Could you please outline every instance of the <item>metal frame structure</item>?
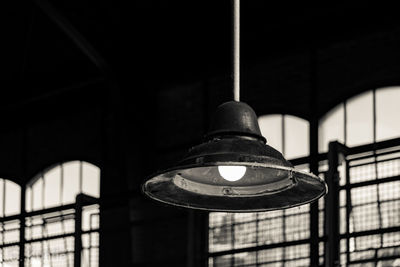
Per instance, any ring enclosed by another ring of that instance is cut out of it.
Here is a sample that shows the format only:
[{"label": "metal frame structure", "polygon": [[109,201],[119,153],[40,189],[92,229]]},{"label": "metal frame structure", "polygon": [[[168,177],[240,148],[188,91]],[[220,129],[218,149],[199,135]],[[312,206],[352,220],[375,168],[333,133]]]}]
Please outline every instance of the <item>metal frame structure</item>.
[{"label": "metal frame structure", "polygon": [[[266,262],[258,261],[257,252],[299,245],[308,245],[311,249],[314,237],[318,235],[319,250],[309,249],[308,259],[319,258],[319,266],[361,266],[365,263],[376,267],[378,263],[400,259],[400,252],[389,242],[396,243],[396,241],[386,241],[390,235],[399,236],[398,242],[400,245],[400,220],[389,223],[383,220],[383,203],[393,204],[392,208],[400,207],[400,199],[395,198],[383,200],[379,197],[381,185],[389,185],[388,183],[400,183],[400,138],[349,148],[337,142],[330,142],[328,153],[318,154],[316,158],[319,163],[320,175],[325,178],[329,188],[328,195],[319,204],[318,227],[309,229],[309,237],[293,240],[261,245],[256,242],[254,246],[248,246],[241,248],[222,250],[208,253],[208,258],[214,258],[232,255],[230,262],[226,262],[220,265],[213,266],[257,266]],[[360,205],[351,201],[364,196],[370,204],[360,204],[365,206],[371,204],[376,206],[378,220],[369,213],[365,213],[366,229],[356,229],[353,217],[363,213],[353,214]],[[256,253],[255,262],[245,264],[235,263],[232,256],[239,253]],[[370,186],[376,186],[375,192],[378,196],[358,195],[351,190],[363,190]],[[293,160],[295,166],[311,162],[311,157],[306,157]],[[365,168],[366,165],[369,169],[357,176],[357,168]],[[273,262],[267,262],[280,266],[285,261],[280,260]],[[359,250],[357,245],[357,241],[367,248]],[[231,232],[231,238],[229,242],[235,243],[234,236]],[[310,206],[310,221],[312,221],[313,211]],[[368,238],[375,240],[373,244],[369,244]],[[375,219],[378,223],[367,224]],[[256,220],[256,230],[260,222]],[[230,231],[235,231],[233,225]],[[389,163],[392,167],[386,167]],[[388,171],[387,168],[394,169]]]},{"label": "metal frame structure", "polygon": [[[337,169],[340,164],[344,165],[345,174],[343,182],[337,181],[334,188],[336,197],[332,199],[331,208],[328,207],[327,212],[346,216],[343,221],[338,215],[334,221],[336,234],[328,232],[332,235],[329,249],[332,253],[332,257],[326,266],[338,266],[332,264],[340,262],[350,266],[369,264],[376,267],[380,263],[400,258],[400,252],[395,249],[400,243],[400,220],[388,221],[386,217],[392,217],[391,210],[381,211],[386,207],[399,208],[400,200],[398,196],[391,198],[384,195],[389,193],[384,190],[391,187],[394,191],[399,186],[400,179],[400,139],[394,139],[386,141],[350,148],[335,142],[331,154],[339,155],[337,163],[332,161],[332,169]],[[370,239],[366,248],[359,250],[357,242]],[[399,240],[394,241],[395,245],[388,245],[391,241],[385,241],[389,235],[398,236]],[[356,221],[365,220],[361,226],[356,229]],[[368,194],[360,194],[361,190]],[[397,210],[392,210],[395,215]],[[387,198],[382,201],[382,197]],[[362,217],[359,215],[367,215]]]},{"label": "metal frame structure", "polygon": [[[1,237],[2,241],[0,245],[1,255],[0,263],[6,263],[17,264],[22,262],[23,266],[30,266],[31,261],[37,258],[41,258],[41,266],[43,266],[44,257],[50,257],[50,266],[52,266],[54,261],[53,257],[67,257],[67,266],[81,267],[81,255],[84,250],[88,250],[89,262],[87,266],[98,266],[98,262],[92,265],[92,249],[98,249],[98,244],[92,247],[92,235],[100,233],[98,224],[93,226],[93,216],[98,216],[98,207],[99,199],[83,194],[77,194],[75,203],[61,206],[28,212],[22,212],[21,214],[0,218],[0,225],[2,226]],[[90,229],[82,229],[83,210],[89,207],[95,207],[97,211],[89,216],[89,221]],[[58,241],[63,242],[65,250],[55,253],[51,251],[52,242]],[[50,225],[56,222],[62,224],[62,229],[52,234]],[[4,238],[7,234],[10,237],[14,236],[16,240],[6,243]],[[84,245],[82,240],[85,235],[89,237],[89,245]],[[34,248],[38,248],[40,252],[36,253]],[[20,252],[16,256],[16,248]]]}]

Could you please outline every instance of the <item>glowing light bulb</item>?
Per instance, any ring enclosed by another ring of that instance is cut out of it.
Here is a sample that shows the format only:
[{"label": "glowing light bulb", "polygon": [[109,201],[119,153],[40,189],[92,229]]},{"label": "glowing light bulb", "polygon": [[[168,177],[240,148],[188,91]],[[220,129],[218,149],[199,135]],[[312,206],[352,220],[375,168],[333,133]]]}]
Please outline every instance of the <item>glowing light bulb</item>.
[{"label": "glowing light bulb", "polygon": [[246,167],[244,166],[218,166],[218,171],[222,178],[229,181],[236,181],[240,179],[245,175],[246,171]]}]

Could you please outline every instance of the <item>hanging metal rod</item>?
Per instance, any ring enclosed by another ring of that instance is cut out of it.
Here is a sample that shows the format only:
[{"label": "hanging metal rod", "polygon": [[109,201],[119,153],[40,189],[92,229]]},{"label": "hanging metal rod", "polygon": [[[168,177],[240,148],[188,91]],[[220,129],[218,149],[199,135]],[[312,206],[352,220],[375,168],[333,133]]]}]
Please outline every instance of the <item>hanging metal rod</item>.
[{"label": "hanging metal rod", "polygon": [[239,102],[240,100],[240,0],[233,0],[233,86],[233,90],[234,100]]}]

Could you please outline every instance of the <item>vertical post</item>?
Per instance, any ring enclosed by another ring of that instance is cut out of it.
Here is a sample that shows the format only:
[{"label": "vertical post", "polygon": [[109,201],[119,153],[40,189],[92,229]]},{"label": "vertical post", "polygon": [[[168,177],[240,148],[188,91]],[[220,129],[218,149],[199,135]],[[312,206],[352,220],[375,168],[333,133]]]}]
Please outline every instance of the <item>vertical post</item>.
[{"label": "vertical post", "polygon": [[79,194],[76,196],[75,209],[75,226],[74,247],[74,267],[81,267],[81,263],[82,243],[82,196],[83,195]]},{"label": "vertical post", "polygon": [[350,182],[350,172],[348,164],[348,162],[346,162],[346,174],[345,172],[346,178],[346,227],[346,232],[347,236],[346,239],[346,265],[349,265],[350,261],[350,236],[349,238],[350,230],[350,221],[352,209],[351,195]]},{"label": "vertical post", "polygon": [[83,193],[83,162],[81,161],[79,161],[79,193]]},{"label": "vertical post", "polygon": [[26,185],[22,185],[24,186],[21,186],[21,213],[19,238],[20,242],[19,249],[19,267],[24,267],[25,265],[25,231],[26,211],[25,206],[26,200],[25,202]]},{"label": "vertical post", "polygon": [[[377,120],[376,115],[377,117],[376,110],[376,89],[373,89],[373,96],[372,94],[373,100],[373,143],[375,144],[377,141],[377,130],[376,123],[377,125]],[[379,188],[379,187],[378,183],[376,186],[377,188],[376,193],[377,201],[378,207],[377,205],[378,210],[379,220],[379,228],[382,229],[383,224],[383,220],[381,206],[381,200]],[[376,180],[378,180],[379,175],[378,168],[378,163],[376,154],[376,150],[374,148],[373,152],[374,158],[375,179]],[[383,235],[381,232],[380,237],[380,243],[382,247],[383,245]]]},{"label": "vertical post", "polygon": [[[2,179],[3,186],[2,199],[2,216],[4,217],[6,216],[5,212],[6,202],[6,183],[4,179]],[[1,263],[4,263],[4,255],[5,257],[4,249],[1,249],[1,259],[2,259]],[[1,243],[4,244],[5,242],[5,237],[3,233],[1,236]],[[4,221],[1,223],[2,227],[2,232],[6,231],[5,230],[5,225]]]},{"label": "vertical post", "polygon": [[325,266],[328,267],[340,266],[340,251],[339,247],[340,243],[340,238],[339,225],[340,221],[339,190],[340,190],[339,183],[339,174],[338,170],[339,162],[339,149],[340,143],[336,142],[330,142],[329,145],[328,159],[329,167],[326,180],[329,190],[329,191],[326,197],[326,219],[325,224],[327,236],[327,240],[325,252]]}]

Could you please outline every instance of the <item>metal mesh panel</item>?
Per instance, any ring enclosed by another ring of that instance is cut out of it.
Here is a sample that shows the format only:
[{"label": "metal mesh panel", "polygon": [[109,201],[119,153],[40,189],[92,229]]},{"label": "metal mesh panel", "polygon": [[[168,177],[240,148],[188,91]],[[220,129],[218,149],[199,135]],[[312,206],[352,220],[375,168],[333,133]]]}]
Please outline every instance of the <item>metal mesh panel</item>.
[{"label": "metal mesh panel", "polygon": [[287,266],[287,267],[294,266],[309,266],[309,247],[308,243],[303,245],[289,246],[285,247],[281,247],[249,252],[245,252],[214,257],[209,259],[209,266],[213,266],[224,267],[233,266],[237,267],[242,266]]},{"label": "metal mesh panel", "polygon": [[[339,230],[341,235],[340,246],[340,261],[342,266],[396,266],[400,264],[400,153],[394,149],[383,151],[368,152],[358,155],[351,155],[338,168],[340,177],[339,206],[340,221]],[[310,253],[309,249],[310,239],[310,207],[308,205],[299,208],[263,213],[234,214],[224,213],[211,213],[210,218],[209,247],[210,257],[209,262],[210,266],[308,266]],[[320,265],[324,265],[325,243],[325,200],[321,198],[318,202],[319,215],[318,224]],[[300,243],[303,248],[295,257],[291,258],[296,253],[289,250],[292,241]],[[320,176],[324,179],[328,168],[327,163],[323,161],[320,165]],[[234,254],[236,249],[240,249],[239,253]]]},{"label": "metal mesh panel", "polygon": [[25,249],[25,266],[58,266],[73,266],[74,244],[74,237],[66,237],[64,238],[57,238],[39,242],[34,242],[26,244]]},{"label": "metal mesh panel", "polygon": [[322,266],[324,262],[324,257],[325,247],[325,243],[323,242],[319,242],[319,265],[321,265]]},{"label": "metal mesh panel", "polygon": [[300,240],[309,238],[309,205],[302,206],[282,211],[278,211],[257,213],[210,213],[209,252],[213,252],[236,248],[250,247],[258,245],[270,244],[274,244],[286,241]]},{"label": "metal mesh panel", "polygon": [[6,266],[15,267],[13,266],[18,266],[19,262],[19,247],[14,245],[12,246],[7,246],[0,249],[0,253],[1,265]]},{"label": "metal mesh panel", "polygon": [[272,216],[268,218],[267,213],[265,214],[261,214],[260,217],[262,218],[259,222],[258,237],[259,245],[266,244],[270,244],[279,243],[284,241],[283,228],[283,219],[282,215],[280,215],[272,217]]},{"label": "metal mesh panel", "polygon": [[19,262],[19,246],[14,245],[19,242],[19,234],[20,224],[18,220],[12,220],[10,221],[6,221],[1,223],[0,238],[0,245],[3,245],[0,249],[0,266],[18,266]]},{"label": "metal mesh panel", "polygon": [[2,245],[11,244],[19,241],[19,229],[20,229],[18,220],[14,220],[12,221],[7,221],[1,224],[0,239],[0,244]]},{"label": "metal mesh panel", "polygon": [[82,265],[80,266],[86,266],[97,267],[99,264],[98,260],[99,248],[99,234],[97,233],[93,233],[89,234],[86,234],[82,236],[83,242],[82,261]]},{"label": "metal mesh panel", "polygon": [[[82,237],[83,245],[82,258],[82,262],[81,266],[99,267],[99,233],[97,232],[90,232],[92,233],[84,234]],[[97,209],[95,213],[90,213],[89,218],[89,224],[90,230],[95,230],[99,229],[99,214]]]},{"label": "metal mesh panel", "polygon": [[[350,177],[350,183],[356,183],[368,181],[376,179],[381,179],[400,175],[400,159],[396,157],[394,158],[389,158],[388,154],[383,156],[378,156],[374,157],[364,158],[360,160],[352,160],[349,171]],[[398,153],[394,153],[394,155]]]},{"label": "metal mesh panel", "polygon": [[[349,246],[341,250],[341,263],[350,266],[397,266],[400,262],[400,181],[398,177],[400,174],[400,162],[397,151],[393,153],[385,153],[382,157],[374,153],[370,157],[363,155],[361,159],[356,158],[349,161],[349,178],[350,184],[342,188],[341,192],[341,201],[347,190],[350,197],[346,202],[349,219],[348,233],[344,232],[345,236],[341,241]],[[343,225],[346,221],[341,221],[341,230]],[[340,216],[346,216],[346,212],[344,214]]]},{"label": "metal mesh panel", "polygon": [[[305,243],[310,237],[309,224],[310,226],[310,205],[303,205],[303,206],[282,210],[266,212],[248,213],[222,213],[216,212],[210,213],[209,220],[209,266],[216,266],[220,267],[229,266],[309,266],[309,244],[293,246],[289,246],[291,241]],[[265,250],[264,246],[274,246]],[[235,249],[240,249],[240,252],[235,253]],[[303,165],[304,169],[309,166]],[[246,252],[241,252],[244,250],[249,250]]]},{"label": "metal mesh panel", "polygon": [[[25,239],[22,243],[19,238],[20,232],[20,225],[19,220],[2,218],[0,233],[0,266],[19,266],[19,254],[20,246],[24,243],[25,251],[24,266],[31,267],[41,266],[68,267],[74,266],[74,255],[75,245],[74,241],[76,236],[75,219],[76,214],[74,209],[61,209],[56,212],[37,211],[34,216],[25,217]],[[99,216],[98,205],[90,205],[85,207],[82,214],[88,219],[82,236],[83,250],[82,248],[81,267],[98,267],[99,241]]]},{"label": "metal mesh panel", "polygon": [[[210,213],[209,238],[209,252],[215,252],[228,251],[234,249],[252,248],[264,245],[279,244],[284,242],[302,240],[309,238],[309,204],[303,206],[281,211],[250,213]],[[310,251],[296,247],[262,250],[253,252],[239,253],[229,255],[217,256],[210,259],[210,266],[255,266],[255,264],[265,264],[261,266],[279,266],[278,263],[267,260],[268,257],[278,257],[280,261],[288,261],[284,266],[292,266],[291,264],[304,262],[304,266],[308,266],[306,262],[295,255],[301,253],[309,253]],[[308,254],[305,256],[308,260]]]}]

